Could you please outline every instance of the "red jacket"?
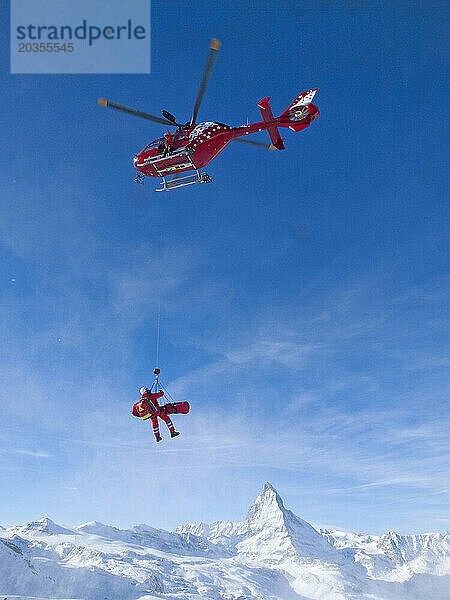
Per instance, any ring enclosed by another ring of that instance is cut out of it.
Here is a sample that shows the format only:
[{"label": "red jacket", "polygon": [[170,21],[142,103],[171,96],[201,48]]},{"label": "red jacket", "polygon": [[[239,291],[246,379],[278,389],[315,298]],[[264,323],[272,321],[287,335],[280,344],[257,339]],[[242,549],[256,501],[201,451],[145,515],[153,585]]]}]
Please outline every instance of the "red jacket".
[{"label": "red jacket", "polygon": [[159,393],[152,393],[150,392],[142,396],[141,400],[134,404],[132,411],[132,415],[143,418],[144,420],[158,415],[160,409],[158,399],[164,395],[163,389]]},{"label": "red jacket", "polygon": [[173,138],[169,130],[167,133],[167,137],[165,139],[165,146],[167,147],[173,144]]}]

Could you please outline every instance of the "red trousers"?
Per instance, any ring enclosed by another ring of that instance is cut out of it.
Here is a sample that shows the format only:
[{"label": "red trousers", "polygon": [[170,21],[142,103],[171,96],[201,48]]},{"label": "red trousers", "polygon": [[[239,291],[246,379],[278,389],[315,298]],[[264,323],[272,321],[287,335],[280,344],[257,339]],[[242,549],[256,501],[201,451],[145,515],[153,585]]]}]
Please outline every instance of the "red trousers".
[{"label": "red trousers", "polygon": [[157,414],[154,415],[151,419],[153,427],[153,431],[156,439],[160,435],[159,428],[158,417],[165,421],[170,432],[175,431],[174,425],[169,417],[164,410],[160,409]]}]

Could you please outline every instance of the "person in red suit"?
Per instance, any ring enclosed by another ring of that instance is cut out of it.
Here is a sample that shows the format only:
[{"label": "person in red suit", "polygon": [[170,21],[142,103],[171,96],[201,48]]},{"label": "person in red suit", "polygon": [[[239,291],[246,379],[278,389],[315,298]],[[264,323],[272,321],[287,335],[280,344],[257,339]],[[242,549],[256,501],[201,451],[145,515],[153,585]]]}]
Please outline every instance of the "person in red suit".
[{"label": "person in red suit", "polygon": [[141,400],[134,404],[132,411],[133,415],[141,418],[144,420],[151,419],[153,427],[153,431],[157,442],[162,440],[159,429],[158,417],[165,421],[172,437],[173,438],[181,434],[177,431],[176,431],[173,424],[164,407],[160,407],[158,401],[164,394],[163,390],[153,393],[146,387],[140,388]]},{"label": "person in red suit", "polygon": [[164,135],[164,156],[171,154],[173,147],[173,138],[169,130]]}]

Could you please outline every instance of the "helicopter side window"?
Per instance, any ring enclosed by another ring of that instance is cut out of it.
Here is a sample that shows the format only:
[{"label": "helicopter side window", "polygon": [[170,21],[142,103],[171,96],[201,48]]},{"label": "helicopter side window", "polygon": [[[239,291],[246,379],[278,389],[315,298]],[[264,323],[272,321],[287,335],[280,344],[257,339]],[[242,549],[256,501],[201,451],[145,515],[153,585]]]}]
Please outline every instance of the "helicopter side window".
[{"label": "helicopter side window", "polygon": [[148,144],[147,145],[141,152],[142,153],[146,152],[153,148],[157,146],[160,141],[160,139],[155,139],[157,140],[154,140]]}]

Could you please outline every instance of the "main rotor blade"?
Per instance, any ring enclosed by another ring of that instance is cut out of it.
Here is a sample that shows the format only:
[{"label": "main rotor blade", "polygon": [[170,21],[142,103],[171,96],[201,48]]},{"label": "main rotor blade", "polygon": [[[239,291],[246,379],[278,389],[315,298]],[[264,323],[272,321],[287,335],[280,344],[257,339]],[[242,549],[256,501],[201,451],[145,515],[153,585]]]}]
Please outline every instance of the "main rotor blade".
[{"label": "main rotor blade", "polygon": [[169,111],[163,110],[162,111],[163,117],[164,117],[173,123],[176,124],[176,120],[175,116],[168,112]]},{"label": "main rotor blade", "polygon": [[132,115],[165,125],[176,126],[176,124],[166,119],[155,116],[130,108],[124,106],[110,101],[102,98],[98,98],[98,104],[104,106],[118,110]]},{"label": "main rotor blade", "polygon": [[276,150],[275,146],[271,144],[256,141],[248,139],[243,139],[239,137],[240,138],[234,138],[233,141],[263,148],[269,150]]},{"label": "main rotor blade", "polygon": [[199,90],[195,104],[193,114],[191,121],[191,126],[195,124],[200,106],[202,101],[205,90],[212,72],[217,55],[221,45],[219,40],[213,38],[211,41],[209,53],[202,81]]},{"label": "main rotor blade", "polygon": [[163,117],[164,117],[170,121],[180,129],[181,129],[182,126],[177,122],[175,116],[165,110],[162,110]]}]

